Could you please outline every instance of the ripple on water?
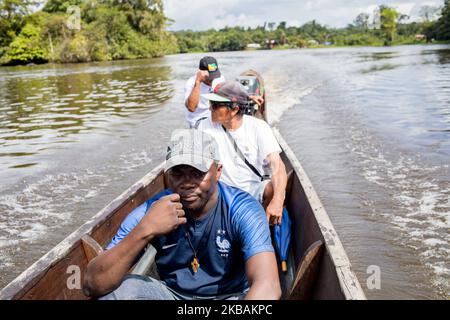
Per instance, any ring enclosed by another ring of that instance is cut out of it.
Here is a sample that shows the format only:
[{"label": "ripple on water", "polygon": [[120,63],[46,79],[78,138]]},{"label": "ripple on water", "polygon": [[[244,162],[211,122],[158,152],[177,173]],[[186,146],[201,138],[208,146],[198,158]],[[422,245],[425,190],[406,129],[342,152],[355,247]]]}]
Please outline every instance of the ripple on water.
[{"label": "ripple on water", "polygon": [[[380,213],[384,218],[392,224],[394,228],[400,231],[397,241],[415,250],[426,266],[430,267],[435,273],[434,283],[439,283],[439,287],[450,288],[450,267],[449,263],[450,241],[448,234],[450,227],[450,189],[445,178],[449,176],[448,165],[436,166],[426,166],[418,159],[401,155],[397,156],[384,151],[382,146],[370,141],[370,135],[359,132],[354,132],[354,140],[352,152],[358,155],[361,160],[363,177],[369,182],[380,186],[388,190],[396,207],[389,212]],[[433,177],[443,177],[444,181],[440,182]]]}]

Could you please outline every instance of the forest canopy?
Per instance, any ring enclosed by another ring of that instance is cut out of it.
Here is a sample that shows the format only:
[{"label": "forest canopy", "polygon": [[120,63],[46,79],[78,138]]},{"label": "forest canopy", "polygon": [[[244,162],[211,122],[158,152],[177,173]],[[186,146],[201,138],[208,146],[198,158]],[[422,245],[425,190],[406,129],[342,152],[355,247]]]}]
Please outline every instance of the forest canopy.
[{"label": "forest canopy", "polygon": [[0,8],[0,22],[2,32],[0,36],[0,58],[3,63],[15,64],[19,63],[60,62],[78,62],[157,57],[169,53],[177,52],[177,45],[176,38],[166,30],[169,20],[164,16],[162,0],[48,0],[41,10],[31,13],[30,9],[37,4],[35,0],[2,0]]}]

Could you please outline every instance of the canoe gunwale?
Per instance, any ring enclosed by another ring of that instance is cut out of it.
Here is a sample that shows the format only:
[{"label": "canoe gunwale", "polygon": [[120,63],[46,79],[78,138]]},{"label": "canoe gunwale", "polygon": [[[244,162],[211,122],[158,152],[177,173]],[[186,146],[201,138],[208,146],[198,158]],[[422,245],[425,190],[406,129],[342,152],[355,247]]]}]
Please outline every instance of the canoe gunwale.
[{"label": "canoe gunwale", "polygon": [[[163,162],[130,187],[77,229],[29,267],[5,287],[0,292],[0,300],[20,299],[43,278],[50,269],[60,261],[66,257],[69,253],[81,245],[81,237],[87,234],[91,235],[102,225],[106,222],[122,207],[129,201],[134,201],[133,197],[136,195],[139,190],[147,188],[160,175],[163,170],[165,162]],[[104,246],[104,243],[99,243]]]},{"label": "canoe gunwale", "polygon": [[333,264],[342,290],[346,300],[365,300],[367,299],[355,274],[352,269],[350,261],[329,217],[304,169],[295,155],[280,133],[277,128],[272,128],[272,130],[286,156],[290,161],[296,176],[297,176],[303,188],[311,207],[312,211],[322,233],[327,253],[330,257]]}]

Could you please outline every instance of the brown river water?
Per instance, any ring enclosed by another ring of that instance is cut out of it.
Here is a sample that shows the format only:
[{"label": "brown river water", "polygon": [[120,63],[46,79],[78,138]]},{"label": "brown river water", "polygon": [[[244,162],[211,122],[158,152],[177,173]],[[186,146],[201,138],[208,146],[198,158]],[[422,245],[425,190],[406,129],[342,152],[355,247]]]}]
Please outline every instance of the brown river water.
[{"label": "brown river water", "polygon": [[[230,80],[248,68],[258,70],[265,78],[270,121],[282,134],[296,154],[312,181],[342,241],[366,295],[371,299],[449,299],[450,293],[450,46],[404,46],[388,48],[358,48],[236,52],[215,54],[224,75]],[[66,65],[52,65],[0,68],[0,289],[155,166],[161,162],[171,131],[184,126],[183,84],[195,71],[201,54],[184,54],[157,59]],[[365,285],[373,265],[380,269],[380,286],[375,289]]]}]

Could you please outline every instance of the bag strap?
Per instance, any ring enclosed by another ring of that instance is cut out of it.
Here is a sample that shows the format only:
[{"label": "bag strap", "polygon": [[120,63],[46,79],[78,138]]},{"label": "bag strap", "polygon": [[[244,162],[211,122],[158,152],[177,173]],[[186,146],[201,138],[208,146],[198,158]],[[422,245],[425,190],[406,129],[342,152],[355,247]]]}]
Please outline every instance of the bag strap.
[{"label": "bag strap", "polygon": [[250,169],[253,173],[255,173],[263,182],[264,178],[263,175],[261,175],[259,171],[245,158],[245,156],[239,148],[235,140],[227,129],[222,125],[223,130],[224,130],[227,135],[227,136],[232,143],[234,147],[234,148],[238,155]]},{"label": "bag strap", "polygon": [[206,119],[208,118],[206,117],[202,117],[197,120],[196,121],[193,128],[196,129],[198,129],[199,126],[201,121],[205,120]]}]

